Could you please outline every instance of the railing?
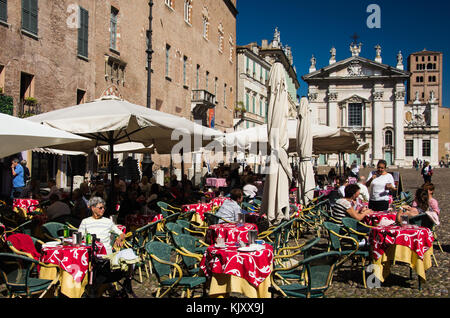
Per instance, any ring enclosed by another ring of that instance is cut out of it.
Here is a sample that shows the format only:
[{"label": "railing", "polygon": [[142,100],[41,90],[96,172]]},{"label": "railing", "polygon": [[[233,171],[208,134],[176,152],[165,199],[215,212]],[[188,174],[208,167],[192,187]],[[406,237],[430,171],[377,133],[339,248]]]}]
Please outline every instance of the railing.
[{"label": "railing", "polygon": [[28,101],[26,100],[21,100],[19,103],[17,116],[20,117],[27,117],[39,114],[41,113],[41,107],[40,103]]},{"label": "railing", "polygon": [[209,104],[210,106],[214,106],[215,104],[215,95],[205,90],[192,90],[192,102],[198,103]]}]

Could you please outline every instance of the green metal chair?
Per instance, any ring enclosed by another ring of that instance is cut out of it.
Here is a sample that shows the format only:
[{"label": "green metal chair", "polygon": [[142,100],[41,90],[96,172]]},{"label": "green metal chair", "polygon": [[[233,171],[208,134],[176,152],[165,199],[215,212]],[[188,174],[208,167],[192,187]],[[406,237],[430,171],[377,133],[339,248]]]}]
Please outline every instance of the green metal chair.
[{"label": "green metal chair", "polygon": [[[274,257],[274,268],[288,268],[293,262],[290,260],[295,260],[299,255],[303,255],[304,260],[312,255],[312,250],[315,245],[320,241],[320,238],[313,238],[301,245],[292,247],[287,247],[281,248],[278,252]],[[304,270],[300,270],[296,268],[291,270],[281,271],[276,275],[280,278],[287,281],[290,280],[301,280],[304,276]]]},{"label": "green metal chair", "polygon": [[[171,261],[172,253],[177,253],[175,248],[165,243],[157,241],[147,242],[145,246],[146,251],[150,255],[153,268],[154,268],[156,277],[159,285],[156,295],[157,298],[161,298],[165,296],[173,293],[181,289],[182,293],[181,297],[184,297],[185,291],[188,298],[194,295],[195,289],[202,287],[204,295],[206,279],[205,277],[190,277],[183,276],[183,271],[179,265]],[[175,271],[175,274],[172,274],[172,267]]]},{"label": "green metal chair", "polygon": [[337,264],[338,267],[344,263],[349,259],[353,260],[356,259],[361,259],[362,276],[364,288],[367,288],[366,278],[365,271],[366,262],[369,258],[369,249],[361,250],[359,242],[355,237],[348,235],[348,233],[343,226],[340,226],[337,224],[329,222],[324,222],[323,225],[328,233],[328,251],[336,251],[340,252],[343,257]]},{"label": "green metal chair", "polygon": [[208,246],[207,244],[192,236],[187,234],[180,234],[178,235],[173,235],[173,241],[178,253],[181,254],[183,264],[186,270],[189,275],[198,275],[200,269],[198,266],[202,258],[202,257]]},{"label": "green metal chair", "polygon": [[186,220],[181,220],[179,219],[175,222],[184,228],[184,233],[194,235],[199,235],[199,236],[204,238],[204,237],[206,234],[207,227],[198,226]]},{"label": "green metal chair", "polygon": [[[51,264],[46,264],[26,256],[8,253],[0,253],[0,271],[8,293],[9,298],[18,297],[29,297],[40,294],[39,298],[42,298],[52,287],[57,285],[59,281],[59,266]],[[53,280],[35,278],[32,274],[33,270],[37,265],[45,267],[49,267],[56,268],[57,274]]]},{"label": "green metal chair", "polygon": [[209,212],[205,212],[204,215],[206,222],[209,225],[207,226],[218,224],[220,220],[221,221],[227,223],[231,223],[231,222],[223,218],[218,216],[215,214]]},{"label": "green metal chair", "polygon": [[56,240],[60,241],[59,237],[63,236],[63,232],[64,228],[67,225],[57,222],[47,222],[42,225],[42,232],[44,236],[44,239],[54,241],[52,240]]},{"label": "green metal chair", "polygon": [[156,229],[161,220],[147,224],[146,225],[137,229],[129,234],[130,238],[126,242],[126,247],[132,248],[136,255],[140,256],[141,262],[135,264],[139,271],[140,282],[143,283],[142,272],[142,267],[143,265],[148,279],[149,277],[150,279],[149,270],[151,273],[152,269],[150,259],[146,252],[145,247],[145,243],[152,241],[156,233]]},{"label": "green metal chair", "polygon": [[242,202],[241,204],[241,208],[249,212],[258,212],[259,208],[252,204],[248,202]]},{"label": "green metal chair", "polygon": [[162,226],[162,230],[157,230],[155,234],[155,238],[163,242],[169,243],[170,238],[169,236],[169,232],[167,228],[167,224],[176,222],[178,218],[181,213],[177,212],[169,215],[161,220],[160,219]]},{"label": "green metal chair", "polygon": [[[272,286],[270,289],[273,294],[278,294],[284,297],[307,298],[315,298],[324,297],[326,291],[331,285],[333,272],[341,255],[339,252],[331,252],[321,253],[307,258],[301,261],[296,265],[290,268],[277,268],[272,271],[271,278]],[[305,268],[298,271],[306,271],[306,279],[297,283],[279,285],[276,278],[276,275],[284,271],[287,271],[301,267]]]},{"label": "green metal chair", "polygon": [[159,201],[158,200],[157,205],[160,209],[163,216],[165,218],[171,214],[178,212],[181,212],[181,208],[173,206],[163,201]]}]

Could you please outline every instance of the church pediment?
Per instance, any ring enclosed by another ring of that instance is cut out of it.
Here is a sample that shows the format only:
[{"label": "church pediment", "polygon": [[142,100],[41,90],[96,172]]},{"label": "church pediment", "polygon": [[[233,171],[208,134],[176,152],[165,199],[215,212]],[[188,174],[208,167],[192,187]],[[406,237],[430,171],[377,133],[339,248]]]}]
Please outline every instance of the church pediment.
[{"label": "church pediment", "polygon": [[369,100],[365,98],[355,94],[356,95],[354,95],[339,102],[340,105],[351,103],[360,103],[364,104],[369,103],[371,102]]},{"label": "church pediment", "polygon": [[406,71],[395,68],[388,65],[379,63],[359,56],[354,56],[325,67],[309,74],[303,76],[302,78],[306,81],[318,79],[352,79],[363,78],[386,77],[400,77],[409,78],[410,73]]}]

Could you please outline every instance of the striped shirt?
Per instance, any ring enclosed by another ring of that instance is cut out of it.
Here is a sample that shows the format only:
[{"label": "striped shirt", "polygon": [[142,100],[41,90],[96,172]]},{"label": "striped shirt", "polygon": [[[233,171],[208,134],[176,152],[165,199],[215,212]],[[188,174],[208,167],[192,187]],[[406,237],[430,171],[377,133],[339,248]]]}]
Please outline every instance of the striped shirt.
[{"label": "striped shirt", "polygon": [[108,254],[112,253],[111,238],[111,233],[114,233],[118,235],[122,235],[122,231],[113,223],[111,219],[103,217],[99,219],[94,219],[92,216],[87,218],[83,219],[79,227],[79,231],[85,235],[86,232],[92,234],[96,234],[96,236],[104,246]]},{"label": "striped shirt", "polygon": [[347,210],[351,208],[352,207],[352,203],[344,198],[340,198],[342,199],[337,200],[334,206],[333,207],[332,212],[331,214],[333,218],[338,220],[340,221],[345,217],[349,217]]}]

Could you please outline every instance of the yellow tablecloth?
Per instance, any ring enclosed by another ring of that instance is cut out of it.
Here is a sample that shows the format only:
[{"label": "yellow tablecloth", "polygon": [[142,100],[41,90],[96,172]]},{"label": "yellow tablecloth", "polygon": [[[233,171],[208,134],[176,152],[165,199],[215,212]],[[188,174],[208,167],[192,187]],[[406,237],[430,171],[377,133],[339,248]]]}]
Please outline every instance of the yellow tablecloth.
[{"label": "yellow tablecloth", "polygon": [[215,274],[210,278],[209,291],[209,296],[213,298],[220,298],[229,297],[231,293],[238,293],[242,294],[247,297],[252,298],[271,298],[271,294],[269,290],[270,285],[271,287],[270,276],[268,277],[256,288],[252,285],[246,280],[242,278],[233,275],[223,274]]},{"label": "yellow tablecloth", "polygon": [[373,266],[373,273],[382,283],[390,273],[391,262],[402,262],[407,264],[424,280],[426,280],[426,276],[425,271],[432,266],[432,262],[431,258],[433,254],[433,246],[424,254],[423,260],[419,258],[417,254],[409,248],[405,246],[399,245],[391,245],[386,251],[378,260],[371,262],[376,266]]},{"label": "yellow tablecloth", "polygon": [[[61,293],[68,297],[73,298],[81,298],[82,295],[88,282],[88,275],[85,275],[83,281],[79,283],[75,282],[71,274],[65,271],[61,270],[61,274],[59,279],[60,283],[61,289],[60,288]],[[44,279],[54,279],[56,275],[56,268],[49,268],[41,267],[39,273],[39,278]]]}]

